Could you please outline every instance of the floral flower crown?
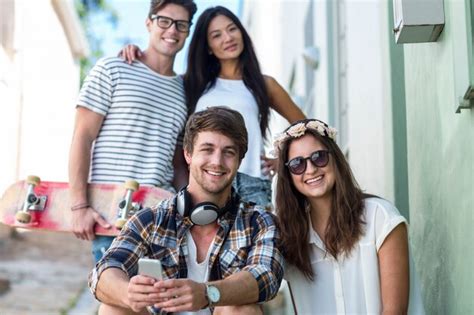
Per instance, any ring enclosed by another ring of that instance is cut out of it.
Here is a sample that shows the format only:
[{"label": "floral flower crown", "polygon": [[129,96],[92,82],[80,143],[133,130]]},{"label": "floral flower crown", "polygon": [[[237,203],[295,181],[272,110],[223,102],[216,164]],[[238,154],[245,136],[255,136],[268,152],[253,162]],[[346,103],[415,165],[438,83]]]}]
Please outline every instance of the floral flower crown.
[{"label": "floral flower crown", "polygon": [[304,135],[307,130],[314,130],[320,135],[324,137],[328,137],[334,141],[336,141],[337,130],[331,127],[322,121],[315,119],[305,119],[294,124],[284,131],[276,136],[273,143],[274,149],[274,155],[278,154],[281,149],[282,144],[292,138],[298,138]]}]

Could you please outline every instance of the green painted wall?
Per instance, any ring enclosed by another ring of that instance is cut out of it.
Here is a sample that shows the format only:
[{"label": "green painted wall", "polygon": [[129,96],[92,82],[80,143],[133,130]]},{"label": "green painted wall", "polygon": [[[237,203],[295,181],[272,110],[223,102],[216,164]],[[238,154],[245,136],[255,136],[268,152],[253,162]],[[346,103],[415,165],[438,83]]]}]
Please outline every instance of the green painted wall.
[{"label": "green painted wall", "polygon": [[388,4],[389,22],[387,30],[390,34],[389,39],[390,75],[391,89],[391,99],[393,146],[393,173],[394,201],[396,206],[402,214],[409,220],[409,192],[408,181],[407,158],[407,138],[405,88],[404,57],[403,45],[396,45],[393,35],[393,6]]},{"label": "green painted wall", "polygon": [[[474,109],[463,110],[459,115],[454,112],[456,95],[460,82],[455,79],[454,64],[460,61],[454,57],[459,54],[454,30],[463,26],[455,23],[465,23],[453,13],[452,1],[445,1],[445,10],[446,23],[442,35],[436,43],[424,43],[404,45],[404,60],[407,128],[408,182],[409,186],[410,232],[411,240],[417,271],[421,279],[426,311],[427,314],[474,314],[474,149]],[[468,72],[470,67],[466,62],[465,66]]]}]

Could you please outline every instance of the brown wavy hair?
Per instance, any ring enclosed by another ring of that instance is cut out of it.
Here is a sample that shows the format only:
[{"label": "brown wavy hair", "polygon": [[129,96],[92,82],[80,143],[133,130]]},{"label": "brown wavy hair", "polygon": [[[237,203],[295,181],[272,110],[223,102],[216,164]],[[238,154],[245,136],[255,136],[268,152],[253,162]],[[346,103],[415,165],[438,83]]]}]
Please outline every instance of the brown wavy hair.
[{"label": "brown wavy hair", "polygon": [[189,118],[186,124],[183,142],[184,149],[192,153],[194,148],[194,143],[197,137],[200,132],[209,131],[220,133],[233,140],[239,151],[240,162],[244,157],[248,149],[248,135],[243,116],[239,112],[224,106],[213,106],[201,111],[193,113]]},{"label": "brown wavy hair", "polygon": [[[328,253],[336,259],[342,255],[349,254],[362,235],[364,222],[362,216],[364,206],[363,201],[364,195],[354,177],[347,161],[341,150],[333,140],[326,136],[322,136],[315,130],[307,129],[305,134],[311,134],[329,150],[334,163],[335,183],[333,188],[331,212],[328,224],[325,231],[325,235],[321,236]],[[310,280],[314,280],[315,275],[312,268],[310,259],[311,249],[309,240],[311,221],[306,209],[309,205],[305,196],[297,190],[292,181],[291,175],[285,164],[288,160],[288,152],[290,144],[297,138],[290,138],[282,143],[278,154],[279,160],[276,194],[276,210],[282,237],[282,244],[286,261],[297,268]],[[295,122],[292,126],[299,123]]]}]

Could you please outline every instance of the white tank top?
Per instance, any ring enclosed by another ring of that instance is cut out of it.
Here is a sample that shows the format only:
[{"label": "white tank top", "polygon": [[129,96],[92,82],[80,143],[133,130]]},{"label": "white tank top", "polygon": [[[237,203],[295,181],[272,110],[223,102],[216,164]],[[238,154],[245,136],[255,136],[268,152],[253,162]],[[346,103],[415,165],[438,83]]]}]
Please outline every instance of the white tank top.
[{"label": "white tank top", "polygon": [[237,111],[243,116],[248,134],[248,150],[239,168],[239,172],[258,178],[266,178],[262,175],[261,166],[261,161],[260,156],[263,151],[263,138],[260,130],[258,105],[254,97],[242,80],[230,80],[217,78],[215,86],[203,94],[198,101],[196,107],[196,111],[201,111],[209,107],[218,106],[226,106]]},{"label": "white tank top", "polygon": [[[209,247],[207,255],[205,259],[200,263],[197,262],[197,251],[195,243],[189,229],[188,229],[186,233],[186,238],[188,253],[185,257],[187,267],[188,275],[188,279],[201,283],[207,282],[208,278],[209,260],[212,244]],[[179,312],[174,314],[181,315],[211,315],[209,308],[207,308],[194,312]]]}]

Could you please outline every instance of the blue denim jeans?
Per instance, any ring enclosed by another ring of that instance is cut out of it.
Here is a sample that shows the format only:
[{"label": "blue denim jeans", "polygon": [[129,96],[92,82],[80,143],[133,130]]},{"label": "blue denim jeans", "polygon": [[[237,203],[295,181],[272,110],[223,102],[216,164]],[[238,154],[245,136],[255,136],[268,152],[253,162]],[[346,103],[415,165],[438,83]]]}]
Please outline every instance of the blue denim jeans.
[{"label": "blue denim jeans", "polygon": [[243,173],[238,172],[233,182],[233,187],[244,201],[254,202],[256,204],[265,207],[271,206],[271,197],[272,193],[271,188],[271,181],[269,180],[259,178],[250,176]]},{"label": "blue denim jeans", "polygon": [[112,242],[114,239],[114,237],[108,236],[100,236],[98,234],[92,242],[92,253],[94,258],[94,262],[96,263],[101,259],[103,255],[110,246]]}]

